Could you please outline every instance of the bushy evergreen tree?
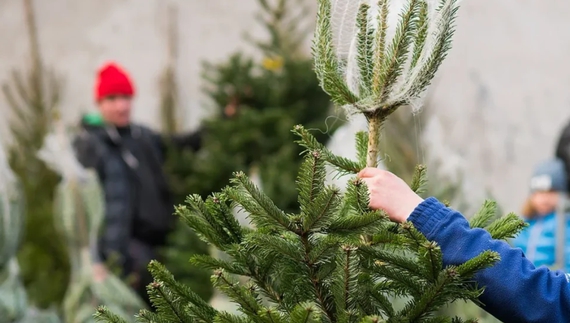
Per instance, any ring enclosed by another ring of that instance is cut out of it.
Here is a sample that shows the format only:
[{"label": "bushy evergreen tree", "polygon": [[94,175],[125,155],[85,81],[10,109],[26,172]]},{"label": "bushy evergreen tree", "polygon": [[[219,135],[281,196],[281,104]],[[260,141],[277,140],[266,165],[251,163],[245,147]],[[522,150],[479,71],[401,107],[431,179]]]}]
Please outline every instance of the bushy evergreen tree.
[{"label": "bushy evergreen tree", "polygon": [[[194,256],[192,263],[216,270],[212,278],[214,285],[239,305],[242,316],[218,311],[203,301],[189,289],[174,280],[173,276],[161,265],[155,262],[149,267],[157,281],[149,286],[149,292],[158,308],[157,314],[144,311],[139,315],[140,322],[451,322],[451,318],[435,317],[434,313],[442,306],[458,299],[475,301],[482,291],[470,284],[473,274],[498,260],[498,254],[486,252],[460,266],[442,267],[441,249],[434,243],[428,241],[408,223],[400,225],[390,222],[382,212],[368,210],[368,189],[359,181],[350,182],[346,193],[343,197],[337,188],[325,186],[325,161],[330,162],[348,173],[364,167],[367,145],[364,133],[359,136],[360,161],[356,161],[335,157],[321,145],[301,126],[295,129],[307,151],[298,179],[300,212],[289,214],[281,210],[242,173],[237,173],[230,186],[204,200],[198,195],[189,196],[187,205],[178,207],[178,212],[201,237],[230,256],[232,260],[226,261],[207,256]],[[488,203],[470,223],[475,227],[486,227],[496,239],[511,236],[523,225],[515,216],[502,218],[488,225],[493,208]],[[239,206],[248,212],[255,229],[241,227],[232,213],[232,206]],[[388,298],[408,297],[410,301],[400,310],[394,309]],[[425,172],[419,167],[411,188],[418,190]],[[111,322],[119,322],[101,309],[99,316]],[[249,277],[248,283],[244,285],[236,281],[235,275]],[[463,322],[458,318],[452,322]]]},{"label": "bushy evergreen tree", "polygon": [[294,209],[298,207],[294,188],[295,175],[301,160],[299,147],[292,143],[294,139],[289,130],[296,124],[302,124],[309,128],[315,128],[323,131],[316,137],[325,144],[330,134],[343,123],[331,116],[331,106],[329,98],[319,86],[319,82],[312,71],[312,60],[302,49],[304,35],[302,27],[307,11],[294,6],[303,2],[296,0],[259,1],[262,11],[260,17],[270,36],[268,41],[255,42],[257,47],[265,57],[260,63],[257,59],[239,53],[232,55],[228,62],[219,64],[204,63],[205,90],[213,103],[214,116],[204,121],[204,147],[197,157],[187,151],[186,158],[177,156],[170,165],[176,193],[183,200],[190,190],[204,196],[221,189],[234,171],[241,170],[248,172],[252,166],[260,170],[263,189],[280,207]]},{"label": "bushy evergreen tree", "polygon": [[[238,305],[239,314],[220,311],[210,306],[184,285],[178,283],[163,266],[155,262],[149,266],[156,280],[147,288],[157,308],[157,313],[142,311],[138,318],[143,322],[466,322],[462,319],[436,315],[437,310],[449,303],[460,299],[476,301],[482,290],[472,284],[473,274],[497,261],[499,255],[488,250],[460,265],[443,267],[441,250],[436,243],[429,241],[409,223],[395,224],[382,212],[369,209],[368,189],[362,181],[355,179],[349,182],[345,195],[337,188],[325,184],[325,164],[334,165],[340,173],[355,174],[366,166],[374,166],[379,162],[378,140],[379,128],[388,115],[426,89],[449,47],[453,20],[457,7],[455,0],[442,0],[435,3],[419,0],[409,0],[401,16],[396,33],[391,42],[384,47],[388,5],[381,0],[378,27],[368,31],[370,8],[365,4],[360,5],[358,17],[358,71],[364,85],[356,92],[344,79],[344,64],[334,53],[331,25],[331,0],[320,0],[314,52],[316,72],[324,88],[338,104],[347,105],[369,117],[369,131],[358,133],[356,143],[358,154],[356,160],[335,156],[304,127],[296,126],[293,131],[299,138],[298,142],[304,149],[303,160],[296,181],[299,208],[294,211],[283,211],[242,172],[237,172],[228,187],[204,199],[196,194],[188,197],[186,204],[176,210],[200,237],[228,255],[231,260],[222,260],[207,256],[194,256],[192,262],[215,271],[212,279],[213,285]],[[485,227],[495,239],[501,239],[514,235],[525,224],[512,214],[490,223],[494,212],[492,205],[485,204],[480,213],[471,220],[472,227]],[[410,186],[418,193],[425,182],[425,167],[417,167]],[[240,226],[233,213],[235,206],[247,212],[253,228]],[[408,62],[418,64],[420,75],[405,75],[399,66]],[[110,322],[122,322],[103,308],[96,313],[100,319]],[[403,308],[393,308],[389,297],[409,299]],[[414,83],[401,89],[410,91],[401,96],[391,90],[391,85]],[[435,44],[428,50],[423,50],[426,34],[430,34],[428,43]],[[247,277],[247,283],[241,283],[235,276]],[[424,24],[436,29],[423,29]]]},{"label": "bushy evergreen tree", "polygon": [[[294,6],[303,2],[279,0],[271,2],[260,0],[261,13],[259,18],[270,36],[268,41],[255,42],[254,46],[266,57],[261,61],[241,53],[234,54],[226,63],[204,65],[205,90],[212,102],[213,115],[203,123],[203,144],[200,152],[181,151],[173,147],[169,152],[166,168],[177,204],[183,203],[190,191],[205,198],[213,192],[221,190],[236,171],[250,172],[253,168],[259,172],[264,192],[273,199],[278,206],[286,210],[298,209],[295,186],[295,177],[301,161],[300,154],[302,150],[293,142],[294,138],[290,131],[295,124],[302,123],[308,127],[322,130],[316,135],[323,144],[342,122],[337,118],[331,118],[331,102],[312,71],[312,60],[302,49],[307,10]],[[165,264],[178,278],[195,288],[199,295],[209,297],[208,288],[203,285],[202,273],[188,270],[188,259],[192,254],[205,252],[203,243],[185,226],[179,226],[170,239],[172,246],[167,249]],[[169,107],[175,100],[171,99],[173,87],[165,87],[162,110],[170,121],[162,122],[170,127],[176,123],[172,119],[180,114]],[[165,71],[166,80],[172,80],[172,69]],[[172,85],[173,81],[165,81],[164,85]]]}]

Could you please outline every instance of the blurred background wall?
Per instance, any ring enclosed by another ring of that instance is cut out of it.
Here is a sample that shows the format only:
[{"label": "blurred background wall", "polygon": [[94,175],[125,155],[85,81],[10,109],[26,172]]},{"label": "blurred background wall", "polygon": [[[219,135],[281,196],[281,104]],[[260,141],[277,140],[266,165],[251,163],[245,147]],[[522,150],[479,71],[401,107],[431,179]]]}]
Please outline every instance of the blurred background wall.
[{"label": "blurred background wall", "polygon": [[[153,126],[158,126],[159,76],[167,62],[168,49],[167,38],[170,7],[175,10],[178,22],[178,37],[177,62],[181,101],[187,111],[185,118],[188,127],[196,126],[204,113],[200,100],[200,80],[201,64],[203,60],[214,61],[223,59],[236,50],[247,50],[252,48],[243,42],[243,32],[259,33],[262,29],[254,19],[257,4],[256,0],[175,1],[153,0],[99,0],[95,1],[52,0],[48,1],[34,1],[40,43],[45,65],[52,66],[65,81],[64,96],[61,108],[69,113],[67,117],[74,121],[82,111],[94,110],[93,87],[96,69],[107,60],[116,60],[130,72],[136,84],[137,93],[135,119]],[[0,6],[0,80],[7,79],[11,68],[25,66],[29,47],[21,0],[1,0]]]}]

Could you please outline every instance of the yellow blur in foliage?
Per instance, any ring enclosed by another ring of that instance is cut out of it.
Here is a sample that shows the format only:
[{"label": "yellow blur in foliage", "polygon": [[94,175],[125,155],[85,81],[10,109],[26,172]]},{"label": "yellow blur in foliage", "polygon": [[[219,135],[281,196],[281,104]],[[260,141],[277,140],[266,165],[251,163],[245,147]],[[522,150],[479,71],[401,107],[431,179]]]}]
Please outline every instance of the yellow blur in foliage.
[{"label": "yellow blur in foliage", "polygon": [[271,57],[267,57],[263,59],[262,65],[264,68],[270,71],[276,71],[280,70],[283,66],[284,62],[282,57],[278,56],[273,58]]}]

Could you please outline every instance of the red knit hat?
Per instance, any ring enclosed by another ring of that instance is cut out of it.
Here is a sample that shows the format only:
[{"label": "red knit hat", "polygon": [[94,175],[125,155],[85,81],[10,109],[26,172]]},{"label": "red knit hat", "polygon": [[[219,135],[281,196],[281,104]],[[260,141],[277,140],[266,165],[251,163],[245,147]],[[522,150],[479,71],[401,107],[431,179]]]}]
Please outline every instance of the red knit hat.
[{"label": "red knit hat", "polygon": [[98,101],[107,96],[114,95],[122,95],[133,96],[135,92],[133,84],[128,74],[116,63],[111,62],[102,66],[98,71],[97,79],[95,85],[95,100]]}]

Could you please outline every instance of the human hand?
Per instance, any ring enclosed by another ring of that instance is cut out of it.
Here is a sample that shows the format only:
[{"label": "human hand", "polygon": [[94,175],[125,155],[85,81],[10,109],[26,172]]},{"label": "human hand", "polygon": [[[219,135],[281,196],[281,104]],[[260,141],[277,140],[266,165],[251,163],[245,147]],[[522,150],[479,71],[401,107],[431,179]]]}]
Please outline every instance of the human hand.
[{"label": "human hand", "polygon": [[368,167],[362,170],[357,176],[366,183],[370,194],[370,207],[373,209],[380,209],[385,211],[392,221],[401,223],[406,221],[410,215],[423,200],[423,199],[410,189],[410,187],[401,179],[392,173],[381,169]]},{"label": "human hand", "polygon": [[99,283],[104,281],[107,278],[108,274],[108,270],[104,264],[100,263],[96,263],[94,264],[93,265],[93,273],[95,282]]}]

